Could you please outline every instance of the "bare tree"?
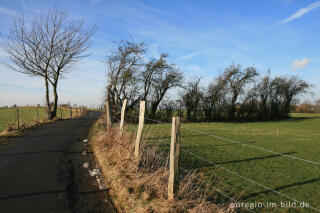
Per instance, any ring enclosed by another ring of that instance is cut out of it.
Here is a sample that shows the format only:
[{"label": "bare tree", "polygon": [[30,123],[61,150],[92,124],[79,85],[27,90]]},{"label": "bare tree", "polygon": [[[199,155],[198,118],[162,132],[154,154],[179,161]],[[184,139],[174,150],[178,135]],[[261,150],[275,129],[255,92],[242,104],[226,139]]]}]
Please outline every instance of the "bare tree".
[{"label": "bare tree", "polygon": [[150,116],[153,117],[155,116],[157,109],[160,103],[168,91],[172,88],[177,87],[181,87],[183,79],[183,74],[177,69],[175,65],[167,62],[167,54],[162,54],[158,60],[153,59],[148,63],[146,64],[145,69],[142,73],[142,78],[144,81],[144,87],[143,85],[144,90],[143,99],[149,101],[151,109]]},{"label": "bare tree", "polygon": [[105,62],[107,64],[108,70],[107,76],[108,78],[108,83],[106,89],[106,95],[109,100],[114,107],[115,105],[120,106],[124,99],[129,99],[128,108],[131,108],[139,101],[140,97],[141,84],[139,81],[141,70],[140,70],[143,65],[142,57],[146,50],[145,43],[138,43],[127,41],[121,41],[117,49],[110,54],[107,58]]},{"label": "bare tree", "polygon": [[283,101],[283,116],[287,118],[289,117],[290,109],[290,105],[294,97],[300,94],[306,93],[307,91],[312,85],[309,84],[295,76],[291,76],[293,77],[283,78],[283,79],[281,87],[282,91]]},{"label": "bare tree", "polygon": [[151,117],[155,116],[157,108],[167,92],[170,89],[181,85],[183,77],[181,72],[172,64],[167,61],[167,54],[161,54],[159,59],[152,58],[149,62],[145,63],[143,57],[147,49],[144,43],[138,43],[131,41],[121,41],[117,49],[110,54],[105,61],[108,67],[108,71],[107,75],[108,79],[108,83],[106,89],[106,97],[110,100],[112,105],[116,106],[120,106],[125,98],[129,100],[127,108],[130,110],[134,108],[135,104],[140,100],[144,100],[147,102],[147,106],[151,108],[150,113]]},{"label": "bare tree", "polygon": [[207,121],[211,121],[213,118],[217,120],[221,119],[222,111],[224,107],[223,107],[225,100],[225,95],[227,92],[226,84],[227,82],[227,78],[222,77],[224,76],[219,76],[210,83],[205,91],[204,95],[203,108]]},{"label": "bare tree", "polygon": [[236,104],[237,101],[239,96],[245,89],[246,84],[252,81],[258,74],[255,68],[253,67],[248,67],[244,69],[242,69],[241,65],[235,65],[233,64],[226,68],[226,69],[224,73],[224,78],[226,79],[227,85],[228,88],[231,96],[230,101],[230,108],[228,114],[229,119],[231,120],[233,119],[235,114]]},{"label": "bare tree", "polygon": [[[23,14],[15,20],[8,36],[4,43],[1,45],[9,57],[8,66],[12,70],[29,75],[43,78],[45,86],[45,98],[48,117],[50,120],[56,116],[58,97],[57,89],[59,81],[67,71],[70,71],[74,64],[87,55],[87,50],[89,47],[89,40],[95,30],[94,26],[88,30],[84,30],[84,21],[74,21],[68,18],[67,13],[55,9],[35,16],[30,24],[26,24]],[[49,92],[49,83],[53,89],[54,101],[51,106]]]},{"label": "bare tree", "polygon": [[268,74],[261,78],[259,83],[257,84],[256,89],[257,92],[260,100],[260,115],[259,115],[261,119],[265,119],[265,118],[269,117],[268,106],[268,101],[270,98],[272,91],[272,83],[271,85],[272,80],[270,76],[270,71],[268,71]]},{"label": "bare tree", "polygon": [[203,97],[203,92],[199,85],[200,83],[201,78],[196,78],[194,81],[188,82],[187,86],[184,89],[184,91],[181,98],[183,103],[186,108],[186,119],[189,121],[196,121],[199,119],[198,117],[201,101]]},{"label": "bare tree", "polygon": [[166,68],[166,60],[165,62],[167,55],[162,53],[159,59],[152,58],[149,62],[145,64],[145,67],[141,74],[141,79],[143,83],[143,90],[142,99],[147,101],[149,97],[150,92],[152,89],[154,79],[155,81],[155,76],[159,75],[164,68]]}]

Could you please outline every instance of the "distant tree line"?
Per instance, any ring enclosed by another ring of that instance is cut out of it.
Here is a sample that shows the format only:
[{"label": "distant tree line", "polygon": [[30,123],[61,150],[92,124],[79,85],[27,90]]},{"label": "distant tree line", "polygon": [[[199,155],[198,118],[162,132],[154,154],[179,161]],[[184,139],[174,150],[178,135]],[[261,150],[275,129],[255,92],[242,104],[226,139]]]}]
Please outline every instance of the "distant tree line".
[{"label": "distant tree line", "polygon": [[[147,112],[149,118],[165,120],[170,120],[172,116],[177,114],[185,120],[190,122],[211,121],[259,120],[263,120],[284,119],[290,116],[291,108],[291,104],[295,97],[307,92],[311,85],[295,76],[277,77],[271,77],[270,72],[263,76],[258,73],[255,67],[242,67],[241,65],[233,64],[227,67],[222,74],[215,78],[206,86],[201,86],[201,78],[196,78],[192,81],[188,82],[184,82],[183,73],[173,64],[168,61],[168,54],[161,54],[159,58],[153,58],[147,62],[144,56],[147,50],[145,43],[138,43],[127,41],[121,41],[116,49],[106,58],[106,62],[108,69],[108,82],[106,88],[106,96],[110,101],[113,107],[120,107],[125,98],[129,99],[128,110],[134,111],[137,108],[139,100],[145,100],[147,104]],[[167,94],[171,88],[180,88],[180,94],[170,98]]]},{"label": "distant tree line", "polygon": [[320,99],[316,100],[313,104],[311,101],[307,100],[303,101],[301,104],[295,105],[295,106],[292,110],[294,111],[292,112],[301,113],[320,113]]},{"label": "distant tree line", "polygon": [[264,76],[260,76],[254,67],[241,68],[241,65],[230,65],[223,73],[212,81],[207,87],[199,87],[200,79],[197,79],[187,84],[186,89],[182,92],[180,100],[181,105],[181,109],[185,109],[186,121],[223,121],[246,120],[271,120],[289,118],[291,110],[291,102],[295,96],[305,93],[310,86],[309,84],[295,76],[285,77],[271,77],[269,72]]}]

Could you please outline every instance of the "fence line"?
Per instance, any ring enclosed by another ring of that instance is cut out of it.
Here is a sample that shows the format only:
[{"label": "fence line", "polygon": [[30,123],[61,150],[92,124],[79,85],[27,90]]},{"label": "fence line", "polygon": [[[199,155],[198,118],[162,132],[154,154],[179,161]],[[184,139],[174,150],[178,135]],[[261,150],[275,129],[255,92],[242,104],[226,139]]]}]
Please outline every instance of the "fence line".
[{"label": "fence line", "polygon": [[[205,134],[212,137],[231,143],[249,147],[253,149],[257,149],[258,150],[267,152],[289,158],[296,160],[299,160],[307,163],[311,163],[316,165],[320,165],[320,162],[313,161],[301,158],[288,155],[274,151],[260,147],[251,145],[250,144],[242,143],[238,141],[231,139],[226,138],[210,133],[209,133],[202,131],[185,127],[182,126],[181,129],[185,129],[191,131],[200,133]],[[145,120],[153,121],[158,123],[169,124],[171,123],[156,120],[148,118],[145,118]],[[133,115],[127,114],[130,116],[135,116]]]},{"label": "fence line", "polygon": [[[311,163],[316,165],[320,165],[320,162],[313,161],[301,158],[288,155],[274,151],[260,147],[251,145],[250,144],[242,143],[238,141],[231,139],[226,138],[210,133],[194,129],[192,129],[185,127],[181,127],[181,129],[185,129],[191,131],[200,133],[217,138],[217,139],[225,141],[231,143],[249,147],[253,149],[257,149],[258,150],[267,152],[289,158],[296,160],[299,160],[307,163]],[[159,123],[165,124],[169,124],[171,123],[156,120],[148,118],[145,118],[145,120],[153,121]],[[130,116],[135,116],[133,115],[127,114]]]},{"label": "fence line", "polygon": [[[286,194],[280,192],[272,188],[260,183],[228,169],[218,164],[206,159],[187,150],[182,147],[180,149],[192,156],[201,160],[217,167],[229,173],[239,177],[247,181],[274,193],[281,196],[293,201],[299,204],[303,204],[305,203],[292,197]],[[244,146],[250,147],[250,148],[275,154],[285,157],[290,158],[295,160],[299,160],[307,163],[311,163],[316,165],[320,165],[320,163],[318,162],[313,161],[297,157],[291,156],[281,153],[276,152],[271,150],[260,147],[247,144],[234,140],[226,138],[213,134],[198,130],[185,127],[181,127],[181,129],[185,129],[186,130],[200,133],[216,138],[220,140],[226,141],[230,143],[237,144]],[[170,124],[170,123],[157,120],[144,117],[144,120],[147,120],[155,122],[159,124]],[[233,202],[237,202],[235,199],[229,196],[217,189],[214,190],[216,191],[228,198]],[[313,206],[309,205],[309,208],[314,210],[320,213],[320,209],[317,208]],[[163,140],[160,138],[157,139],[160,141],[166,143],[168,143],[168,141]],[[138,117],[135,115],[128,114],[125,114],[134,118]],[[198,178],[196,178],[200,181],[204,183],[208,183]],[[182,169],[180,166],[178,168]],[[171,145],[171,149],[172,151],[172,147]]]},{"label": "fence line", "polygon": [[[222,169],[245,180],[255,184],[266,189],[271,191],[279,195],[287,198],[291,200],[300,204],[302,204],[304,203],[300,201],[287,195],[277,191],[269,187],[259,183],[255,181],[245,177],[222,166],[199,156],[181,147],[182,150],[197,158],[206,162]],[[320,212],[320,209],[314,207],[309,205],[310,208],[319,212]],[[187,129],[193,131],[192,129],[181,127],[182,128]],[[196,178],[199,180],[203,182],[204,182],[203,180]],[[158,140],[165,142],[167,142],[160,139]],[[231,199],[234,201],[235,201],[233,198]],[[231,198],[230,196],[227,197]],[[167,124],[169,124],[168,122]],[[199,132],[198,130],[197,132]],[[180,168],[181,170],[181,167]]]},{"label": "fence line", "polygon": [[[216,192],[230,200],[232,202],[237,202],[235,199],[228,195],[224,193],[220,190],[218,188],[214,188],[214,192]],[[151,132],[156,129],[156,126],[152,124],[143,129],[149,133],[144,132],[146,134],[141,134],[144,135],[150,134],[150,132]],[[171,124],[169,123],[151,119],[145,117],[145,120],[148,120],[156,122],[162,124]],[[159,144],[166,144],[170,146],[170,141],[166,141],[160,138],[158,138],[156,139],[162,142],[162,143]],[[168,155],[168,156],[166,159],[160,156],[157,156],[164,162],[168,162],[170,155]],[[200,182],[205,184],[209,184],[209,183],[199,178],[195,177],[196,180]],[[186,173],[189,172],[189,171],[183,168],[179,165],[178,169],[185,171]],[[115,116],[112,118],[117,121],[115,122],[121,122],[121,119],[119,119]],[[127,115],[134,118],[138,118],[138,116],[129,114],[125,114]],[[245,208],[251,212],[255,212],[250,209],[251,208],[245,207],[243,208]],[[169,199],[173,197],[173,194],[169,195],[169,193],[168,192],[168,197]],[[116,111],[112,110],[112,113],[116,114],[120,114]],[[158,144],[151,144],[154,145],[160,145]],[[134,156],[134,153],[131,154]],[[178,192],[176,190],[176,192],[174,194]],[[149,128],[150,126],[150,129],[146,129]],[[137,163],[136,161],[133,162]],[[137,123],[136,121],[135,123]],[[169,182],[168,184],[170,184]]]},{"label": "fence line", "polygon": [[[287,198],[291,200],[300,204],[302,204],[304,203],[300,201],[287,195],[277,191],[269,187],[259,183],[255,181],[241,175],[226,168],[218,164],[214,163],[213,162],[203,158],[202,157],[195,154],[183,148],[180,148],[183,150],[193,156],[206,162],[222,169],[245,180],[246,180],[257,185],[273,192],[277,194]],[[316,211],[320,212],[320,209],[313,207],[309,205],[309,207]]]},{"label": "fence line", "polygon": [[[30,106],[22,107],[16,106],[18,107],[6,108],[0,108],[8,115],[0,120],[2,128],[1,126],[0,132],[4,130],[8,131],[8,132],[21,129],[32,126],[33,125],[45,122],[48,118],[45,107],[37,106]],[[72,118],[72,111],[76,110],[74,115],[77,115],[77,108],[57,106],[56,117],[59,118]],[[82,111],[81,116],[83,116],[87,109],[84,107],[82,107]],[[68,109],[70,113],[69,115],[68,113]]]},{"label": "fence line", "polygon": [[285,157],[291,158],[295,160],[298,160],[313,164],[320,165],[320,162],[317,162],[301,158],[287,155],[282,153],[280,153],[267,149],[260,147],[255,146],[248,144],[243,143],[230,139],[224,138],[220,136],[219,136],[209,133],[194,129],[190,129],[190,128],[183,127],[183,129],[187,129],[187,130],[196,132],[208,135],[209,136],[211,136],[221,140],[229,142],[234,144],[238,144],[244,146],[245,146],[262,151],[263,151],[279,155]]},{"label": "fence line", "polygon": [[[219,190],[220,189],[214,188],[214,191],[217,192],[223,196],[227,198],[233,202],[238,202],[235,199],[224,193]],[[164,162],[168,162],[170,157],[170,155],[168,155],[167,158],[165,158],[161,156],[156,156]],[[153,125],[151,125],[151,128],[147,130],[147,128],[143,129],[148,132],[148,134],[157,128]],[[115,123],[120,122],[121,122],[121,119],[120,119],[115,116],[113,118],[115,121]],[[208,184],[208,182],[206,182],[203,180],[198,178],[194,178],[198,181],[203,183]],[[160,138],[157,139],[163,143],[170,143],[170,141],[165,141]],[[184,172],[188,173],[189,171],[185,169],[180,166],[179,165],[179,169],[184,171]],[[130,150],[129,150],[132,156],[134,157],[134,153]],[[136,116],[128,114],[125,114],[133,117],[138,117]],[[116,111],[112,110],[113,113],[117,113]],[[138,163],[135,160],[131,162]],[[249,211],[253,212],[252,210],[248,209]],[[154,145],[160,145],[158,144],[151,144]],[[146,120],[148,119],[146,118],[145,118]],[[146,135],[145,133],[144,135]],[[171,144],[167,144],[169,145]]]},{"label": "fence line", "polygon": [[[214,188],[214,191],[217,192],[223,196],[227,198],[233,202],[236,203],[239,202],[230,196],[224,193],[220,190],[218,188]],[[209,184],[209,182],[207,182],[201,179],[196,177],[195,179],[205,184]],[[251,212],[255,212],[253,210],[248,207],[245,206],[245,208]],[[183,169],[185,168],[180,167],[180,169],[187,173],[189,171],[185,169]]]}]

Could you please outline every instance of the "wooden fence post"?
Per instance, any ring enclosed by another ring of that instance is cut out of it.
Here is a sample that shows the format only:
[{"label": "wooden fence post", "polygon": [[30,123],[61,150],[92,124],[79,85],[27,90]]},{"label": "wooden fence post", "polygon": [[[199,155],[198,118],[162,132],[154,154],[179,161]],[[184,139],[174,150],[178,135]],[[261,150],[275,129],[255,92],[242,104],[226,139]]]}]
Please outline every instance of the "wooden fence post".
[{"label": "wooden fence post", "polygon": [[121,110],[121,114],[120,129],[120,136],[121,134],[122,136],[124,123],[125,113],[127,103],[127,99],[124,99],[124,100]]},{"label": "wooden fence post", "polygon": [[170,159],[169,169],[168,190],[168,199],[174,199],[174,197],[179,188],[179,163],[180,143],[180,117],[173,117],[172,119],[171,138]]},{"label": "wooden fence post", "polygon": [[108,129],[110,128],[112,124],[111,109],[110,102],[108,98],[106,101],[106,109],[107,123],[107,129]]},{"label": "wooden fence post", "polygon": [[63,116],[62,112],[62,108],[60,104],[60,116],[61,120]]},{"label": "wooden fence post", "polygon": [[140,151],[141,137],[144,124],[145,108],[145,101],[140,101],[140,104],[139,119],[138,129],[137,133],[135,145],[135,156],[138,161],[140,156]]},{"label": "wooden fence post", "polygon": [[36,107],[36,118],[37,124],[39,121],[39,116],[38,107]]},{"label": "wooden fence post", "polygon": [[17,127],[19,130],[20,126],[20,123],[19,110],[17,106],[16,111],[16,115]]},{"label": "wooden fence post", "polygon": [[69,108],[70,118],[72,118],[72,107],[70,105]]}]

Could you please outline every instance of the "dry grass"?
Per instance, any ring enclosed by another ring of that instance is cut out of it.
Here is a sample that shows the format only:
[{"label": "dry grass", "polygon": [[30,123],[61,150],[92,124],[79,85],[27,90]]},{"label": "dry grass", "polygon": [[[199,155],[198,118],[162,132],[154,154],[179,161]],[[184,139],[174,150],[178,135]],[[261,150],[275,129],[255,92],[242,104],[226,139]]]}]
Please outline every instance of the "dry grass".
[{"label": "dry grass", "polygon": [[[4,132],[11,132],[17,130],[23,130],[23,129],[35,126],[38,124],[46,123],[51,121],[44,118],[38,120],[36,119],[32,119],[31,121],[27,122],[23,121],[25,120],[19,120],[19,126],[17,121],[13,122],[8,122],[6,128],[5,127]],[[56,118],[52,120],[52,121],[59,120],[59,118]]]},{"label": "dry grass", "polygon": [[167,196],[168,169],[168,160],[162,152],[155,146],[142,145],[141,152],[142,153],[138,164],[133,155],[135,134],[125,131],[121,137],[117,128],[112,128],[106,131],[105,121],[102,117],[96,124],[94,129],[91,132],[91,146],[106,178],[106,182],[111,186],[110,193],[117,208],[120,212],[188,212],[192,213],[209,212],[232,212],[232,209],[225,206],[219,206],[207,201],[203,188],[203,184],[197,181],[197,174],[193,172],[185,174],[181,179],[179,189],[175,200],[168,201]]}]

